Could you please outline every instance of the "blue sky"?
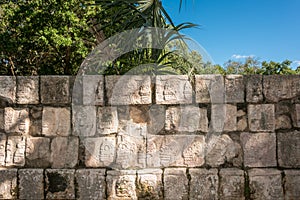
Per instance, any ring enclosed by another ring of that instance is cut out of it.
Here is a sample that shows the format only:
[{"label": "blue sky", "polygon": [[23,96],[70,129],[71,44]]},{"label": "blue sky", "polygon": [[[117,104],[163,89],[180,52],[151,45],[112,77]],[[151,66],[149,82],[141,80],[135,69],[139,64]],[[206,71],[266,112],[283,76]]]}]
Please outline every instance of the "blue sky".
[{"label": "blue sky", "polygon": [[183,32],[203,46],[210,55],[216,64],[223,64],[230,59],[237,60],[241,60],[246,56],[253,56],[262,60],[281,62],[286,59],[294,61],[293,66],[300,65],[300,0],[186,0],[186,6],[184,3],[181,12],[179,12],[179,0],[162,0],[165,7],[176,24],[184,22],[192,22],[200,25],[200,29],[190,29]]}]

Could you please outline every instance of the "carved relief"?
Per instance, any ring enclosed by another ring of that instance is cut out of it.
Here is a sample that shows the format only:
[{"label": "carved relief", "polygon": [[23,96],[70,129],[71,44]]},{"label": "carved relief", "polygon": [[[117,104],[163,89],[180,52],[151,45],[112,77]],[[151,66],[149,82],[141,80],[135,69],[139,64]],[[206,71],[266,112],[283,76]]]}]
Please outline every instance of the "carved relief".
[{"label": "carved relief", "polygon": [[244,199],[244,173],[242,170],[234,169],[221,169],[220,174],[220,199]]},{"label": "carved relief", "polygon": [[240,103],[244,102],[244,89],[243,76],[241,75],[228,75],[226,76],[225,77],[225,102],[230,103]]},{"label": "carved relief", "polygon": [[4,135],[0,135],[0,166],[5,166],[6,150],[6,136]]},{"label": "carved relief", "polygon": [[104,97],[103,99],[104,93],[103,94],[104,89],[104,81],[103,76],[97,75],[85,75],[87,76],[83,76],[83,105],[103,105],[104,101]]},{"label": "carved relief", "polygon": [[251,131],[257,131],[255,132],[266,131],[274,131],[275,127],[275,109],[273,104],[262,104],[260,105],[249,105],[248,108],[248,117],[249,127]]},{"label": "carved relief", "polygon": [[83,137],[94,136],[96,132],[96,108],[93,106],[73,106],[73,133],[74,135]]},{"label": "carved relief", "polygon": [[117,108],[115,107],[99,107],[98,110],[98,132],[101,136],[102,135],[113,133],[116,133],[118,129],[118,123]]},{"label": "carved relief", "polygon": [[6,151],[6,166],[24,166],[25,164],[25,138],[17,136],[10,136],[12,137],[8,137]]},{"label": "carved relief", "polygon": [[68,103],[70,102],[69,91],[69,77],[65,76],[41,76],[41,102],[46,104],[51,103]]},{"label": "carved relief", "polygon": [[17,77],[18,81],[17,92],[17,103],[22,104],[38,104],[39,102],[39,77]]},{"label": "carved relief", "polygon": [[192,142],[187,145],[183,152],[183,154],[184,164],[189,167],[191,167],[202,166],[204,163],[204,151],[205,145],[204,140],[204,136],[198,136],[194,138]]},{"label": "carved relief", "polygon": [[70,135],[70,109],[66,108],[65,108],[43,107],[42,130],[42,134],[48,136],[66,136]]},{"label": "carved relief", "polygon": [[118,165],[123,169],[129,168],[133,166],[136,166],[137,158],[137,150],[138,152],[137,144],[133,141],[132,141],[130,137],[119,136],[118,138],[117,155],[116,160],[116,164]]},{"label": "carved relief", "polygon": [[8,133],[18,133],[24,135],[28,134],[29,132],[29,128],[30,122],[28,109],[15,109],[10,107],[6,107],[5,110],[5,131]]},{"label": "carved relief", "polygon": [[15,102],[16,88],[16,78],[11,76],[0,76],[0,102],[2,101],[10,103],[14,103]]}]

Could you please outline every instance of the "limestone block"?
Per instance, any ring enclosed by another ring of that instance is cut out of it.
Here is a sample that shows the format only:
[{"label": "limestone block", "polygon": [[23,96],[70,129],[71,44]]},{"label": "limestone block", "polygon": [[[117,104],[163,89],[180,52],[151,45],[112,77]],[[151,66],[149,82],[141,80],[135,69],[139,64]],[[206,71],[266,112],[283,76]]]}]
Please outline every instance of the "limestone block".
[{"label": "limestone block", "polygon": [[233,200],[238,199],[240,200],[245,199],[244,194],[244,172],[241,170],[233,168],[229,168],[227,169],[221,169],[220,172],[220,185],[219,198],[222,199],[231,199]]},{"label": "limestone block", "polygon": [[[135,123],[148,123],[149,119],[150,106],[146,105],[141,105],[143,106],[131,106],[129,107],[129,111],[130,119]],[[158,115],[160,114],[158,113],[157,113]]]},{"label": "limestone block", "polygon": [[67,76],[41,76],[40,78],[41,84],[40,82],[41,88],[40,87],[41,97],[41,103],[46,104],[65,104],[70,103],[70,94],[69,90],[70,86],[69,85],[69,77]]},{"label": "limestone block", "polygon": [[262,79],[262,75],[249,75],[251,76],[246,76],[246,101],[249,103],[259,103],[263,101],[263,96]]},{"label": "limestone block", "polygon": [[142,104],[149,104],[152,102],[151,85],[151,80],[150,76],[137,76],[126,75],[124,76],[106,76],[105,79],[105,83],[108,100],[109,105],[121,105]]},{"label": "limestone block", "polygon": [[247,118],[248,117],[244,116],[240,118],[239,117],[237,124],[237,131],[245,131],[246,130],[248,125],[247,122]]},{"label": "limestone block", "polygon": [[225,78],[225,102],[228,103],[243,103],[244,101],[244,88],[245,90],[243,76],[241,75],[226,75]]},{"label": "limestone block", "polygon": [[137,173],[137,195],[138,199],[144,199],[159,200],[163,198],[163,193],[162,174],[162,170],[160,169],[146,169],[142,170],[138,170]]},{"label": "limestone block", "polygon": [[237,127],[237,107],[234,105],[226,104],[226,114],[225,118],[224,127],[223,131],[228,132],[232,131],[236,131]]},{"label": "limestone block", "polygon": [[44,168],[49,167],[51,162],[50,157],[51,159],[50,146],[50,140],[49,138],[41,137],[33,137],[31,138],[27,138],[26,141],[26,166],[33,167],[40,167]]},{"label": "limestone block", "polygon": [[164,171],[164,175],[163,179],[164,183],[164,198],[165,200],[184,199],[188,199],[188,180],[185,168],[166,168]]},{"label": "limestone block", "polygon": [[274,75],[270,75],[268,76],[264,76],[263,79],[263,90],[265,97],[268,102],[277,102],[281,100],[294,98],[300,95],[300,77],[296,75],[290,75],[280,76]]},{"label": "limestone block", "polygon": [[0,132],[0,167],[5,166],[6,152],[6,145],[7,139],[6,135],[2,135]]},{"label": "limestone block", "polygon": [[182,75],[175,76],[171,75],[164,75],[160,76],[156,76],[156,103],[159,104],[188,104],[192,103],[192,86],[188,79],[188,76]]},{"label": "limestone block", "polygon": [[77,137],[57,137],[52,140],[51,145],[51,154],[52,168],[72,168],[76,166],[78,158],[78,156],[79,142]]},{"label": "limestone block", "polygon": [[225,94],[224,79],[222,75],[195,75],[195,85],[196,99],[196,103],[213,103],[211,104],[224,103],[225,101]]},{"label": "limestone block", "polygon": [[72,112],[73,118],[72,116],[73,130],[73,135],[83,137],[94,136],[96,132],[96,128],[97,124],[96,119],[96,107],[94,106],[72,106]]},{"label": "limestone block", "polygon": [[300,128],[300,104],[295,104],[294,106],[293,104],[292,114],[292,118],[294,127]]},{"label": "limestone block", "polygon": [[263,104],[259,105],[248,105],[248,120],[250,131],[256,132],[269,131],[274,131],[275,129],[275,109],[273,104]]},{"label": "limestone block", "polygon": [[7,138],[6,155],[6,166],[24,166],[25,164],[25,150],[26,146],[25,137],[17,136],[11,136]]},{"label": "limestone block", "polygon": [[255,133],[257,134],[249,133],[241,133],[241,141],[243,146],[244,154],[244,165],[250,167],[274,167],[277,165],[276,158],[276,137],[275,133]]},{"label": "limestone block", "polygon": [[205,142],[207,143],[205,153],[206,151],[206,164],[207,164],[213,167],[217,167],[223,164],[230,164],[234,166],[241,166],[242,164],[242,150],[240,145],[236,142],[231,139],[228,135],[224,134],[223,134],[219,136],[217,135],[213,135]]},{"label": "limestone block", "polygon": [[190,184],[190,186],[189,199],[194,200],[218,199],[218,190],[219,185],[218,170],[216,169],[209,169],[211,170],[203,169],[189,169],[189,173],[191,177]]},{"label": "limestone block", "polygon": [[83,76],[83,105],[103,105],[104,103],[104,79],[102,75],[85,75],[87,76]]},{"label": "limestone block", "polygon": [[172,136],[170,135],[166,136],[162,136],[156,135],[158,136],[152,136],[148,137],[147,142],[147,167],[159,167],[182,166],[186,166],[191,167],[202,166],[204,163],[204,155],[205,143],[204,136],[197,135],[197,136],[190,135],[180,136]]},{"label": "limestone block", "polygon": [[276,130],[281,129],[288,129],[292,128],[291,122],[290,118],[286,115],[280,115],[276,117],[275,126]]},{"label": "limestone block", "polygon": [[23,135],[27,135],[29,132],[30,121],[29,116],[29,111],[27,108],[23,109],[7,107],[5,109],[4,116],[5,124],[4,122],[5,132],[8,133],[14,133]]},{"label": "limestone block", "polygon": [[44,199],[44,182],[43,169],[21,169],[18,171],[19,183],[19,198],[22,199]]},{"label": "limestone block", "polygon": [[16,78],[12,76],[0,76],[0,106],[2,102],[5,103],[15,103],[16,95]]},{"label": "limestone block", "polygon": [[162,105],[152,104],[149,110],[149,118],[147,128],[148,133],[151,134],[157,134],[162,131],[164,130],[165,125],[165,121],[166,115],[165,117],[166,112],[166,108],[165,105]]},{"label": "limestone block", "polygon": [[300,171],[298,170],[285,170],[284,172],[285,174],[284,183],[285,199],[298,199],[300,196],[300,189],[299,185],[300,181]]},{"label": "limestone block", "polygon": [[83,75],[80,73],[79,73],[75,76],[73,76],[69,78],[70,84],[70,94],[72,94],[71,98],[72,100],[72,105],[83,105]]},{"label": "limestone block", "polygon": [[[219,133],[223,132],[225,127],[225,123],[227,118],[227,114],[226,109],[227,108],[226,104],[212,104],[211,107],[211,116],[210,127],[209,125],[210,132],[214,132]],[[228,118],[228,123],[231,119]]]},{"label": "limestone block", "polygon": [[250,195],[251,199],[270,200],[275,200],[273,199],[279,200],[283,200],[284,199],[283,194],[283,190],[281,180],[281,171],[274,169],[253,169],[249,171],[249,175]]},{"label": "limestone block", "polygon": [[107,179],[106,177],[107,184],[107,188],[108,200],[137,200],[136,187],[136,171],[132,170],[122,170],[120,171],[107,171]]},{"label": "limestone block", "polygon": [[46,186],[45,190],[47,199],[75,199],[75,191],[74,178],[75,170],[71,169],[46,169],[45,186]]},{"label": "limestone block", "polygon": [[17,169],[6,169],[0,168],[0,199],[17,199]]},{"label": "limestone block", "polygon": [[93,200],[106,199],[106,192],[105,194],[106,189],[105,174],[105,169],[78,169],[80,170],[76,170],[76,174],[75,174],[77,186],[77,199],[83,200],[90,199],[88,200]]},{"label": "limestone block", "polygon": [[296,168],[300,167],[300,132],[298,131],[293,131],[295,132],[280,133],[279,132],[277,136],[278,148],[278,160],[279,166],[284,167],[292,168]]},{"label": "limestone block", "polygon": [[16,102],[19,104],[38,104],[39,102],[39,77],[37,76],[18,76],[17,79],[17,83]]},{"label": "limestone block", "polygon": [[3,131],[5,126],[4,127],[5,122],[4,115],[4,109],[1,109],[0,107],[0,131]]},{"label": "limestone block", "polygon": [[42,135],[42,120],[43,108],[41,107],[31,107],[29,111],[30,123],[31,121],[30,125],[29,132],[31,136],[38,136]]},{"label": "limestone block", "polygon": [[49,107],[45,107],[43,108],[42,127],[42,134],[46,136],[69,136],[71,127],[70,110],[69,108],[63,108]]},{"label": "limestone block", "polygon": [[97,120],[98,118],[97,127],[97,133],[101,135],[105,135],[113,133],[117,133],[118,129],[118,119],[117,108],[115,107],[99,107],[97,113]]}]

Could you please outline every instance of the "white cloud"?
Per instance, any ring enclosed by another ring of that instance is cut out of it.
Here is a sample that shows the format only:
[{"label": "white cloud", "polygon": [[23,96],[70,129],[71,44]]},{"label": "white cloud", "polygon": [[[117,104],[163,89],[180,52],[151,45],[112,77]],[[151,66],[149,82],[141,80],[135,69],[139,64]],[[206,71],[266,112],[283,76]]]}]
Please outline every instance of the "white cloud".
[{"label": "white cloud", "polygon": [[231,58],[238,59],[243,59],[251,57],[252,58],[256,56],[254,55],[243,55],[235,54],[231,56]]},{"label": "white cloud", "polygon": [[297,61],[293,61],[293,64],[297,66],[300,66],[300,60],[295,60]]}]

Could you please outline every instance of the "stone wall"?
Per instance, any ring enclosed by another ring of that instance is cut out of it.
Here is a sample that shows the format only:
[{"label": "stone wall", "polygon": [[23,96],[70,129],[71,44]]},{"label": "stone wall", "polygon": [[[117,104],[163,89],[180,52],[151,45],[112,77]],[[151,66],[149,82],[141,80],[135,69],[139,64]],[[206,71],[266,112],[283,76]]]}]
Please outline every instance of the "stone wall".
[{"label": "stone wall", "polygon": [[186,76],[85,76],[81,77],[55,76],[25,77],[0,77],[0,199],[167,199],[171,200],[184,199],[300,199],[300,76],[250,76],[230,75],[225,77],[216,75],[198,75],[190,79]]}]

